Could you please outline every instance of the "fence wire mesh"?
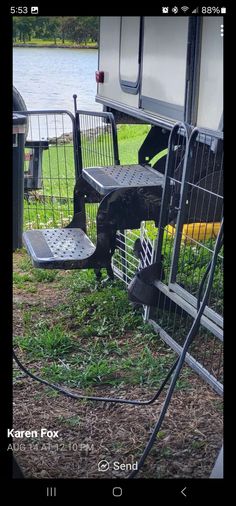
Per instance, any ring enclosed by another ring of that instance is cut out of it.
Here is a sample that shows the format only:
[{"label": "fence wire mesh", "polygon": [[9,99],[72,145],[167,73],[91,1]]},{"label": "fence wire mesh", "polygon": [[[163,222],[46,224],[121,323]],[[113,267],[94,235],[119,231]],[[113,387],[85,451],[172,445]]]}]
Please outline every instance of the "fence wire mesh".
[{"label": "fence wire mesh", "polygon": [[118,156],[118,152],[116,128],[114,122],[112,114],[108,113],[100,113],[76,110],[76,114],[78,133],[78,147],[81,154],[81,166],[84,168],[99,166],[110,166],[119,163]]},{"label": "fence wire mesh", "polygon": [[[170,195],[168,210],[164,209],[160,219],[160,225],[155,259],[163,263],[162,279],[155,285],[160,289],[157,307],[150,310],[149,315],[150,320],[168,344],[175,349],[180,352],[184,340],[190,328],[197,311],[197,301],[199,293],[203,291],[202,280],[211,259],[216,239],[223,213],[223,147],[221,138],[216,138],[195,130],[191,134],[187,151],[184,156],[181,164],[177,161],[182,157],[179,153],[182,149],[176,134],[173,148],[168,161],[165,193]],[[222,247],[217,260],[213,284],[208,305],[205,310],[201,322],[201,327],[189,351],[188,358],[189,362],[218,392],[222,393],[223,367],[223,254]]]},{"label": "fence wire mesh", "polygon": [[[122,232],[119,232],[117,239],[117,248],[113,257],[112,262],[113,268],[116,276],[128,285],[131,281],[138,270],[143,268],[152,263],[154,251],[154,246],[153,248],[154,241],[149,238],[146,226],[146,222],[142,222],[139,230],[126,230]],[[134,244],[138,238],[141,242],[142,247],[141,250],[141,258],[137,258],[134,253]]]},{"label": "fence wire mesh", "polygon": [[[79,170],[81,170],[90,167],[115,165],[114,164],[119,164],[116,128],[112,114],[99,112],[101,113],[78,110],[76,112],[76,118],[78,150]],[[99,198],[93,200],[96,201],[85,204],[86,215],[87,233],[94,244],[96,244],[97,235],[96,218],[99,205]]]},{"label": "fence wire mesh", "polygon": [[74,153],[74,118],[69,112],[65,111],[37,111],[28,111],[24,112],[28,118],[28,131],[25,144],[24,165],[24,229],[54,228],[63,227],[69,224],[73,216],[73,195],[76,171]]}]

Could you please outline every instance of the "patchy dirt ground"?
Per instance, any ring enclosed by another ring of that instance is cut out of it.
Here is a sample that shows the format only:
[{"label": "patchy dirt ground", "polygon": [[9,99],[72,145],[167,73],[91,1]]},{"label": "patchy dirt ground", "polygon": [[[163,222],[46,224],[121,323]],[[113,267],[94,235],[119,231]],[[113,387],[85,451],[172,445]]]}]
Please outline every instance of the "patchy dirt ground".
[{"label": "patchy dirt ground", "polygon": [[[27,438],[15,439],[15,454],[26,478],[106,478],[127,477],[129,471],[113,470],[114,462],[129,464],[139,460],[159,414],[164,396],[152,405],[143,407],[126,405],[77,401],[58,394],[20,373],[14,380],[14,422],[13,426],[15,430],[39,430],[43,428],[60,431],[58,439],[42,438]],[[190,387],[176,390],[155,445],[138,476],[142,478],[208,478],[222,443],[222,399],[194,373],[191,373]],[[62,289],[57,279],[49,284],[38,283],[33,294],[18,287],[14,288],[14,335],[21,335],[23,331],[23,313],[31,305],[37,305],[50,313],[53,307],[68,300],[68,289]],[[148,399],[153,395],[155,389],[122,384],[120,387],[97,386],[89,390],[89,394]],[[110,469],[105,472],[98,472],[98,462],[104,459],[110,463]],[[24,352],[16,350],[23,363],[26,358]],[[37,363],[28,362],[28,366],[37,368]],[[74,389],[78,394],[83,390]],[[59,276],[67,276],[65,271]]]},{"label": "patchy dirt ground", "polygon": [[[137,460],[143,451],[161,407],[160,401],[153,406],[139,407],[93,403],[83,403],[60,396],[52,397],[47,395],[43,386],[26,379],[14,386],[14,429],[29,429],[39,430],[43,427],[52,430],[59,430],[59,438],[52,440],[48,438],[34,440],[26,438],[19,440],[26,445],[24,449],[14,452],[26,478],[111,478],[127,476],[127,472],[117,472],[110,470],[105,473],[98,472],[98,462],[103,459],[109,462],[131,463]],[[222,424],[218,401],[214,393],[212,392],[196,378],[194,378],[192,391],[187,393],[180,391],[175,394],[156,443],[140,474],[140,478],[208,478],[222,442]],[[146,398],[150,392],[140,388],[119,390],[119,395]],[[103,389],[95,389],[98,395],[117,395],[117,390]]]}]

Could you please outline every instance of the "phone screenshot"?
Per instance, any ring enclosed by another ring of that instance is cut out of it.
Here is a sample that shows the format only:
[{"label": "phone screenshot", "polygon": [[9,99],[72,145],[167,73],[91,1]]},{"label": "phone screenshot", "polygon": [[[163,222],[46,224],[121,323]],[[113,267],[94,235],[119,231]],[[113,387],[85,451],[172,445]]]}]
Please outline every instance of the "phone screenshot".
[{"label": "phone screenshot", "polygon": [[224,27],[227,7],[200,7],[165,5],[158,7],[158,16],[77,16],[77,8],[72,9],[72,16],[54,15],[39,6],[11,6],[12,40],[12,179],[13,321],[12,344],[12,425],[7,428],[7,453],[12,459],[12,481],[16,491],[33,484],[45,501],[67,497],[70,491],[85,490],[116,502],[138,496],[142,487],[161,491],[166,499],[200,497],[201,484],[219,494],[223,483],[223,177],[224,170],[223,97]]}]

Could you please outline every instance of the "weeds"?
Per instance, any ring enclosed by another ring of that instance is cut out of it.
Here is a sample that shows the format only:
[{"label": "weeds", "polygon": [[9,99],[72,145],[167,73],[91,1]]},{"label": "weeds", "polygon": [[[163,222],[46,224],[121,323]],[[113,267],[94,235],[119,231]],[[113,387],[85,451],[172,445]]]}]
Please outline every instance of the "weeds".
[{"label": "weeds", "polygon": [[[134,311],[128,300],[127,293],[119,280],[105,286],[98,286],[93,271],[68,272],[64,277],[59,271],[53,279],[47,277],[48,271],[42,277],[39,269],[38,284],[50,279],[52,284],[57,280],[60,291],[64,290],[68,295],[63,303],[52,307],[39,304],[23,312],[24,334],[14,338],[15,343],[28,358],[30,362],[37,361],[41,374],[50,381],[85,388],[94,387],[98,385],[107,385],[120,386],[124,384],[157,386],[164,377],[169,367],[173,363],[174,353],[165,346],[157,337],[149,325],[144,324],[141,315]],[[21,256],[20,265],[24,270],[19,275],[30,276],[35,280],[35,270]]]},{"label": "weeds", "polygon": [[19,345],[22,350],[26,351],[35,358],[47,358],[62,357],[73,349],[74,349],[75,345],[72,338],[70,337],[60,325],[56,325],[51,328],[43,322],[36,330],[31,329],[31,335],[26,335],[22,337],[17,336],[14,341]]},{"label": "weeds", "polygon": [[37,282],[41,282],[46,283],[54,281],[57,276],[58,272],[59,271],[53,270],[34,269],[34,277]]},{"label": "weeds", "polygon": [[63,424],[69,427],[75,427],[80,425],[81,423],[81,418],[79,416],[75,416],[67,417],[61,415],[61,416],[58,417],[58,422]]},{"label": "weeds", "polygon": [[19,262],[19,269],[24,272],[13,272],[13,284],[19,288],[29,290],[29,284],[40,283],[49,283],[55,280],[57,276],[58,271],[54,270],[34,269],[32,266],[31,262],[24,259]]}]

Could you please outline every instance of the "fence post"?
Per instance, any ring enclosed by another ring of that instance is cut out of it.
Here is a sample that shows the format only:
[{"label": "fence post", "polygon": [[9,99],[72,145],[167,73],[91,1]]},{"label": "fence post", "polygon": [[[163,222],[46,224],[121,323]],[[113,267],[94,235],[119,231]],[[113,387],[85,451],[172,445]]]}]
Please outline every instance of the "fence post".
[{"label": "fence post", "polygon": [[12,190],[13,202],[13,251],[22,247],[23,219],[24,199],[24,150],[26,129],[27,117],[20,114],[13,113],[13,186]]}]

